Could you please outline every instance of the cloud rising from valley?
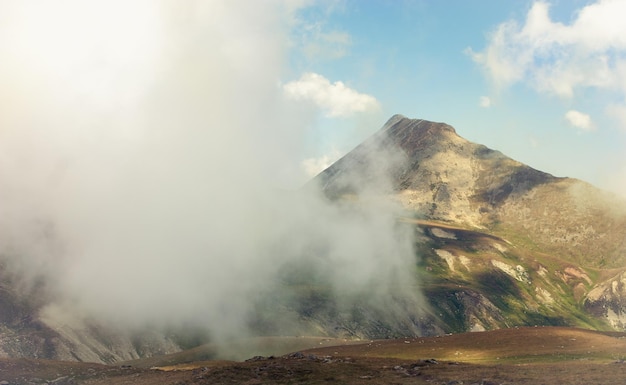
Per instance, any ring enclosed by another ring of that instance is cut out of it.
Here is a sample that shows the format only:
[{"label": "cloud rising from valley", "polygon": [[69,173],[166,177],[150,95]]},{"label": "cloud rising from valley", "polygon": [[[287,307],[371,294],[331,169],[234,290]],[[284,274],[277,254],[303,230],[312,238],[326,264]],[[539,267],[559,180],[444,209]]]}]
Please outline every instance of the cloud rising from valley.
[{"label": "cloud rising from valley", "polygon": [[315,111],[285,96],[280,84],[284,81],[290,28],[298,2],[261,2],[239,1],[184,2],[122,1],[92,2],[72,1],[48,2],[26,1],[0,4],[0,196],[0,248],[4,269],[21,278],[22,291],[45,289],[50,304],[42,310],[48,317],[73,311],[112,325],[139,327],[143,325],[191,323],[208,328],[214,336],[231,336],[247,330],[259,296],[279,290],[293,266],[311,264],[340,302],[352,296],[366,296],[371,304],[389,304],[392,295],[418,303],[411,232],[397,226],[395,206],[387,204],[368,205],[365,209],[332,204],[312,190],[301,189],[300,163],[308,132],[313,129]]}]

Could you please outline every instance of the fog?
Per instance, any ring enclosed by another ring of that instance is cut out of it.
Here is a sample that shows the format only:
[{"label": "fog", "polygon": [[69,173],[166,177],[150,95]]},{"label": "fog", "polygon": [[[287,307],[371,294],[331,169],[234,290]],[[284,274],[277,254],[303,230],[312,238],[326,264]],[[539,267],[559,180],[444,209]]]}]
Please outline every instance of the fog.
[{"label": "fog", "polygon": [[312,189],[303,189],[300,163],[317,115],[311,108],[285,98],[280,86],[288,71],[289,35],[299,2],[245,1],[178,2],[132,1],[83,2],[78,1],[25,1],[0,3],[0,250],[6,269],[19,277],[20,290],[46,292],[47,315],[60,314],[95,318],[106,324],[138,329],[145,325],[195,324],[207,328],[213,336],[231,336],[246,332],[259,294],[278,290],[277,278],[285,276],[285,266],[315,266],[340,304],[358,295],[367,297],[370,305],[391,306],[390,297],[418,303],[411,232],[396,224],[397,207],[378,199],[382,194],[363,194],[371,204],[339,204],[330,202]]}]

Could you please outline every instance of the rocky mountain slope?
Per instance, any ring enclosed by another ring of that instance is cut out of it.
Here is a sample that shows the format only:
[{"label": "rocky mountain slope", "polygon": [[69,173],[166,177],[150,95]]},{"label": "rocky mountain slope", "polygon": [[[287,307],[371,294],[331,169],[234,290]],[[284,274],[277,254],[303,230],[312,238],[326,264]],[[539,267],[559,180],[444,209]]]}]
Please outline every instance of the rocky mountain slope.
[{"label": "rocky mountain slope", "polygon": [[[530,240],[544,251],[558,253],[577,263],[582,263],[591,267],[620,267],[626,260],[626,206],[624,202],[582,181],[569,178],[558,178],[520,163],[484,146],[470,142],[459,136],[451,126],[422,120],[413,120],[397,115],[389,120],[382,130],[319,175],[324,191],[331,197],[349,192],[356,179],[363,186],[362,174],[377,175],[380,164],[379,154],[392,154],[396,157],[385,172],[391,179],[389,183],[397,199],[401,201],[405,208],[419,217],[504,233],[508,231]],[[372,179],[370,183],[379,183],[377,179]]]},{"label": "rocky mountain slope", "polygon": [[154,355],[176,352],[181,350],[181,343],[174,336],[155,331],[144,331],[135,333],[119,330],[113,325],[105,325],[94,320],[77,319],[69,317],[50,317],[49,312],[62,310],[44,306],[33,298],[37,296],[31,292],[27,295],[15,289],[4,276],[0,286],[0,357],[25,357],[88,362],[110,363]]},{"label": "rocky mountain slope", "polygon": [[51,303],[51,297],[44,287],[27,287],[17,278],[0,258],[0,358],[17,358],[22,357],[74,361],[96,362],[106,364],[177,352],[203,342],[202,338],[198,338],[195,330],[188,328],[167,330],[152,328],[131,331],[88,317],[79,317],[73,312]]},{"label": "rocky mountain slope", "polygon": [[315,181],[330,199],[353,199],[362,192],[380,188],[382,175],[387,179],[383,193],[402,204],[407,221],[417,227],[421,237],[416,244],[423,289],[443,330],[456,332],[535,324],[574,325],[603,329],[615,328],[621,330],[626,326],[626,202],[577,179],[556,177],[529,167],[484,146],[465,140],[449,125],[421,120],[415,120],[396,115],[377,133],[320,174]]},{"label": "rocky mountain slope", "polygon": [[[279,268],[276,286],[266,292],[260,291],[247,323],[255,335],[301,335],[306,332],[321,336],[349,338],[384,338],[494,329],[517,326],[552,325],[577,326],[601,330],[626,330],[626,202],[579,180],[557,177],[531,168],[484,146],[465,140],[449,125],[395,115],[381,130],[316,177],[307,187],[320,189],[331,202],[365,207],[381,199],[394,201],[401,209],[397,215],[397,225],[413,235],[415,255],[414,272],[418,287],[403,287],[397,282],[399,292],[377,298],[370,293],[358,292],[339,298],[334,293],[325,271],[318,266],[315,258],[324,261],[323,248],[312,250]],[[46,303],[46,295],[35,287],[25,290],[14,280],[0,260],[0,357],[29,357],[109,363],[176,352],[202,342],[202,337],[186,331],[143,330],[139,332],[121,331],[92,319],[63,318],[63,310]]]}]

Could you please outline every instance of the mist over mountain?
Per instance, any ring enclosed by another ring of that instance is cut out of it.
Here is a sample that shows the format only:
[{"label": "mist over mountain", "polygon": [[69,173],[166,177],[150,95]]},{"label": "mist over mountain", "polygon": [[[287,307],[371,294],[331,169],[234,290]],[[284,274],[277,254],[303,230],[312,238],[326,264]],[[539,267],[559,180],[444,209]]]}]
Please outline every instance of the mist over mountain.
[{"label": "mist over mountain", "polygon": [[[58,213],[30,227],[3,225],[21,237],[3,240],[0,293],[2,355],[112,362],[173,352],[209,341],[217,343],[258,335],[314,335],[350,338],[382,338],[483,330],[524,325],[569,325],[605,330],[623,330],[626,326],[626,268],[626,203],[579,180],[553,176],[519,163],[494,150],[462,139],[450,125],[395,115],[378,132],[314,178],[302,190],[289,192],[254,187],[254,194],[243,193],[250,180],[240,181],[235,173],[227,176],[218,193],[202,188],[203,195],[186,195],[193,205],[172,198],[195,191],[192,179],[183,178],[174,195],[156,192],[155,200],[113,207],[125,190],[114,191],[112,213],[92,217],[91,228],[79,232],[79,218]],[[51,273],[35,266],[28,253],[40,256],[51,253],[61,258]],[[124,225],[115,228],[112,215],[131,214]],[[38,249],[33,249],[28,237],[39,233]],[[86,202],[97,195],[83,192],[77,196]],[[135,194],[147,191],[143,188],[129,191]]]},{"label": "mist over mountain", "polygon": [[[0,116],[0,299],[3,318],[0,354],[110,362],[176,350],[207,340],[215,342],[282,330],[301,334],[316,332],[317,323],[300,322],[299,315],[276,294],[295,261],[314,261],[317,271],[300,293],[322,285],[337,302],[331,311],[348,312],[352,297],[361,296],[384,313],[393,288],[402,286],[406,301],[421,302],[412,271],[414,252],[409,232],[396,227],[393,203],[363,208],[332,204],[315,193],[293,193],[303,183],[299,168],[317,112],[287,97],[277,81],[288,79],[289,32],[300,5],[281,2],[123,2],[91,3],[68,1],[56,4],[21,2],[2,4],[0,31],[0,97],[3,107]],[[276,316],[263,310],[275,302]],[[391,255],[384,264],[380,255]]]}]

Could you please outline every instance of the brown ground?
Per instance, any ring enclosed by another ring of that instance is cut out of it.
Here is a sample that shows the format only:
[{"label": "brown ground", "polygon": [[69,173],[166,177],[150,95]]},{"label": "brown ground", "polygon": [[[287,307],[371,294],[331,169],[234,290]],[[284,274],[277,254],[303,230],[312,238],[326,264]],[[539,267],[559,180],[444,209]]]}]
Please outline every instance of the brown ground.
[{"label": "brown ground", "polygon": [[332,383],[353,384],[483,384],[624,384],[626,377],[626,333],[601,333],[579,329],[539,327],[512,329],[426,338],[374,341],[361,344],[312,349],[277,357],[256,357],[245,362],[207,361],[156,369],[22,359],[0,359],[0,382],[23,385],[52,383],[56,385],[80,384],[141,385],[156,384],[175,385],[226,384],[326,384]]}]

